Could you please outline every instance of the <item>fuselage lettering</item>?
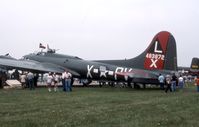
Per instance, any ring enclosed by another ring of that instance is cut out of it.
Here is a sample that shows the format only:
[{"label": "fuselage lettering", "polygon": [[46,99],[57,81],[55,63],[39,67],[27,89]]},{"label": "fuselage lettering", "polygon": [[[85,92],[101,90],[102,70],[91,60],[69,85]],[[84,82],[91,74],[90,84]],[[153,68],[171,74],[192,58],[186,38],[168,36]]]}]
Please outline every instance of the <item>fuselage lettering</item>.
[{"label": "fuselage lettering", "polygon": [[157,49],[158,45],[158,41],[156,41],[155,44],[154,52],[157,53],[162,53],[164,51],[160,50]]},{"label": "fuselage lettering", "polygon": [[161,54],[159,54],[147,53],[146,56],[146,58],[153,59],[164,60],[165,59],[165,55]]},{"label": "fuselage lettering", "polygon": [[87,78],[90,78],[88,77],[92,78],[91,71],[94,66],[95,65],[89,66],[91,65],[87,65]]},{"label": "fuselage lettering", "polygon": [[130,75],[127,75],[131,72],[132,72],[133,69],[131,68],[129,68],[117,67],[115,71],[115,80],[119,79],[118,78],[118,75],[123,76],[125,77],[123,78],[127,81],[128,80],[128,76]]},{"label": "fuselage lettering", "polygon": [[155,59],[151,59],[151,63],[152,62],[150,66],[150,68],[155,67],[153,68],[157,68],[156,62],[157,64],[158,59],[154,60]]}]

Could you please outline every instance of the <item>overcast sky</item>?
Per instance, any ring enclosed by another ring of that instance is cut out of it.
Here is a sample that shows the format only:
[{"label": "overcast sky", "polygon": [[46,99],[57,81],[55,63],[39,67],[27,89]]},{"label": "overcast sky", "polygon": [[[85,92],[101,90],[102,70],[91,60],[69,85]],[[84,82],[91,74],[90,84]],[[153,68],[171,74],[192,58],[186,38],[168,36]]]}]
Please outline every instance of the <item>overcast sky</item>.
[{"label": "overcast sky", "polygon": [[143,52],[148,46],[155,34],[163,30],[171,32],[176,39],[177,47],[178,65],[185,66],[190,66],[192,57],[199,57],[198,53],[199,51],[199,1],[197,0],[0,0],[0,54],[10,53],[10,55],[17,58],[21,58],[24,55],[39,50],[39,43],[48,44],[53,48],[59,49],[58,53],[78,56],[84,59],[90,60],[109,59],[117,59],[132,58]]}]

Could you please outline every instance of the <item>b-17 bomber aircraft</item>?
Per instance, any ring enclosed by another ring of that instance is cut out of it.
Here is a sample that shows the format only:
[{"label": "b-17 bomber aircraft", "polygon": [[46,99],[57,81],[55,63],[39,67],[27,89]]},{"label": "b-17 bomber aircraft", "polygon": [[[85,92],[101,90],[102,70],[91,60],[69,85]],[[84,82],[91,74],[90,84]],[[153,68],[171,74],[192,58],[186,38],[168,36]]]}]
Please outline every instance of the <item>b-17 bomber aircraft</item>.
[{"label": "b-17 bomber aircraft", "polygon": [[120,60],[84,60],[78,57],[74,56],[65,55],[56,53],[54,50],[49,50],[46,52],[32,53],[34,54],[25,55],[23,60],[8,59],[0,58],[0,66],[12,67],[23,70],[27,70],[37,72],[54,72],[61,73],[67,70],[72,73],[73,77],[78,78],[92,80],[98,80],[118,82],[136,83],[147,84],[158,84],[158,76],[160,73],[164,75],[172,73],[177,70],[177,60],[176,43],[174,38],[171,33],[166,31],[162,31],[155,36],[150,44],[146,50],[138,56],[134,58],[130,59]]}]

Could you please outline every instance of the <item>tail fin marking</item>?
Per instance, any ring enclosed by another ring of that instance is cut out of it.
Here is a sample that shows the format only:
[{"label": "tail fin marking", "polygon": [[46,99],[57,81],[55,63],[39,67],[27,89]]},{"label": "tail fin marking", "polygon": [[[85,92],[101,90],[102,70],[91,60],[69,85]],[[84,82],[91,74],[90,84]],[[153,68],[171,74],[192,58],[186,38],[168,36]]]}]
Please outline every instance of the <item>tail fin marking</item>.
[{"label": "tail fin marking", "polygon": [[152,42],[149,46],[146,51],[146,56],[144,62],[144,68],[148,70],[160,70],[164,68],[165,58],[166,53],[167,49],[167,46],[169,38],[170,33],[163,31],[165,32],[161,32],[156,35],[152,41]]}]

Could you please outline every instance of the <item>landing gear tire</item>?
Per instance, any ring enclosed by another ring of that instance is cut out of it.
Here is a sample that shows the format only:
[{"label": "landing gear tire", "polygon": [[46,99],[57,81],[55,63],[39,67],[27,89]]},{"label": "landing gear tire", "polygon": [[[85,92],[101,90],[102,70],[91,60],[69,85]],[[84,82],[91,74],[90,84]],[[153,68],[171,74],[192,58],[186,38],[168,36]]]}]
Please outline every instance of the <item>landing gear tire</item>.
[{"label": "landing gear tire", "polygon": [[134,88],[136,89],[140,89],[140,85],[139,85],[136,83],[134,83]]}]

